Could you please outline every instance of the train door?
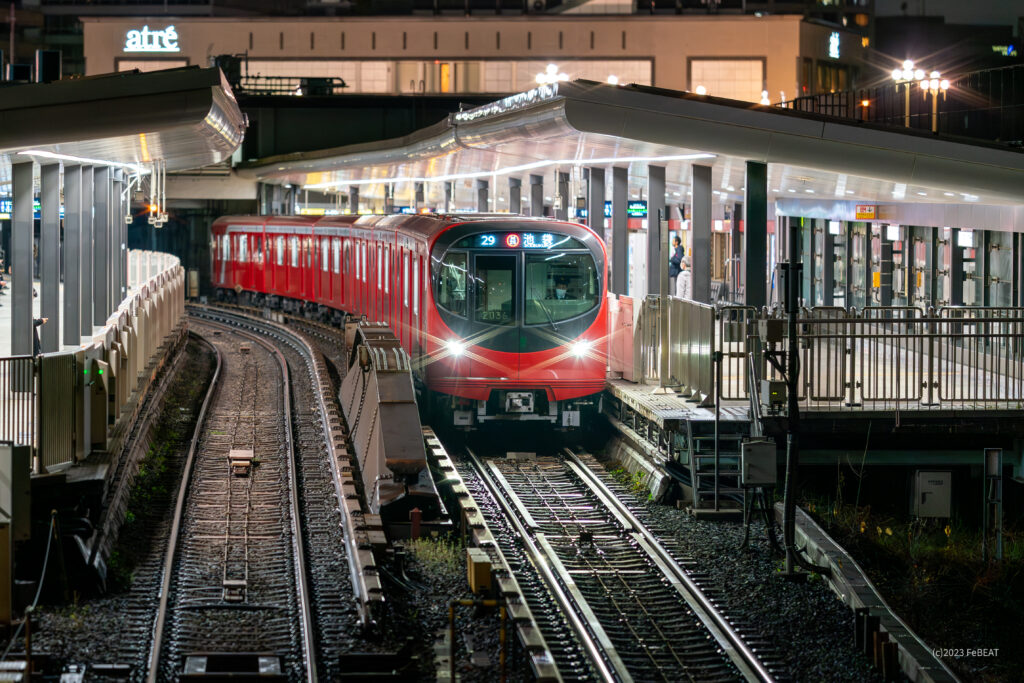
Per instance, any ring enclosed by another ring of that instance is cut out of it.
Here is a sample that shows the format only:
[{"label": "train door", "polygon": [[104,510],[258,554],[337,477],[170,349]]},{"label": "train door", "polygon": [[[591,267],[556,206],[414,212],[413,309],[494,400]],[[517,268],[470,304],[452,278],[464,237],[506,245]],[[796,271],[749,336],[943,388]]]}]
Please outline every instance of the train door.
[{"label": "train door", "polygon": [[316,301],[323,303],[330,303],[331,293],[330,246],[330,238],[321,236],[318,238],[314,238],[314,245],[320,248],[315,250],[317,255],[317,275],[318,285],[316,293]]},{"label": "train door", "polygon": [[382,313],[383,320],[390,326],[391,322],[391,251],[389,245],[384,245],[384,257],[381,262],[384,268],[384,273],[383,277],[384,283],[384,290],[381,295],[381,299],[384,303],[384,309]]},{"label": "train door", "polygon": [[518,285],[521,280],[521,253],[470,252],[473,263],[471,271],[474,276],[472,315],[475,321],[491,327],[490,346],[501,351],[492,354],[486,363],[470,359],[468,376],[481,377],[503,377],[515,380],[519,377],[520,324],[521,314],[516,303]]}]

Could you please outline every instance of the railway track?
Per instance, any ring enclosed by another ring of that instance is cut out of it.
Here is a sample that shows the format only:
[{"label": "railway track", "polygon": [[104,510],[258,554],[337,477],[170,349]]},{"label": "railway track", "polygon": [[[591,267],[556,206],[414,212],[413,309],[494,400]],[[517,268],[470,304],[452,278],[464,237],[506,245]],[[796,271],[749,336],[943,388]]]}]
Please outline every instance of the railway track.
[{"label": "railway track", "polygon": [[293,427],[293,459],[298,497],[297,517],[301,523],[312,631],[315,639],[317,673],[321,680],[336,680],[353,669],[346,655],[361,631],[375,630],[383,609],[383,592],[372,548],[375,530],[372,515],[363,515],[356,485],[356,459],[351,456],[347,433],[327,364],[307,335],[237,310],[192,306],[189,311],[195,320],[226,326],[272,345],[286,362],[292,381],[290,413]]},{"label": "railway track", "polygon": [[[256,336],[208,321],[195,326],[216,347],[220,362],[188,456],[177,502],[166,562],[149,668],[149,681],[177,680],[184,671],[202,672],[208,666],[221,666],[233,670],[276,670],[284,680],[317,679],[316,651],[313,638],[294,459],[289,369],[282,353]],[[213,660],[229,653],[255,653],[260,655],[214,665]]]},{"label": "railway track", "polygon": [[[592,458],[567,451],[556,456],[516,458],[481,458],[469,451],[468,458],[526,554],[567,619],[597,678],[618,681],[720,681],[740,679],[770,681],[782,677],[777,661],[752,629],[735,628],[691,567],[663,542],[635,507],[624,503]],[[577,664],[571,674],[563,669],[563,677],[588,678],[588,672]]]}]

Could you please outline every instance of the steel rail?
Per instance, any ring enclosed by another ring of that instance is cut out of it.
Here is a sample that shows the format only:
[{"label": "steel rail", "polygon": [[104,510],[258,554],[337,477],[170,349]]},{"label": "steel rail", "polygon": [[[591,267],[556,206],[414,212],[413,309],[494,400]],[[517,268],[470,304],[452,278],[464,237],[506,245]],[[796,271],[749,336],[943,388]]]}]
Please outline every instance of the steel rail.
[{"label": "steel rail", "polygon": [[[343,447],[341,452],[327,432],[331,431],[332,416],[325,398],[333,392],[324,386],[323,379],[316,373],[319,386],[316,391],[318,408],[324,430],[329,462],[336,493],[346,547],[351,585],[356,597],[358,617],[361,625],[365,628],[374,626],[376,622],[376,610],[383,601],[383,592],[372,556],[364,558],[370,552],[362,548],[356,515],[362,515],[355,508],[361,508],[351,474],[343,475],[341,468],[345,466],[340,460],[348,461],[349,470],[356,468],[355,459],[345,452]],[[276,338],[289,344],[315,366],[313,349],[300,334],[279,324],[251,316],[241,306],[231,306],[242,311],[224,310],[218,307],[191,304],[187,307],[200,313],[200,317],[213,317],[255,330],[260,329],[264,335]],[[338,406],[337,415],[344,415]]]},{"label": "steel rail", "polygon": [[[561,563],[547,551],[542,551],[533,540],[527,526],[519,519],[517,508],[507,499],[506,489],[494,478],[485,463],[471,450],[465,449],[471,461],[495,500],[503,510],[507,519],[517,531],[531,561],[538,570],[590,657],[593,665],[603,680],[630,683],[634,680],[618,656],[609,638],[588,608],[588,624],[582,621],[577,610],[582,607],[587,607],[585,598],[577,592],[571,599],[562,588],[552,566],[559,567]],[[571,583],[571,577],[562,576]],[[574,586],[569,586],[570,593]]]},{"label": "steel rail", "polygon": [[158,666],[166,618],[171,579],[185,501],[193,473],[196,449],[204,427],[208,408],[214,395],[219,389],[223,359],[221,351],[211,343],[207,342],[215,352],[216,362],[214,374],[199,412],[187,455],[177,497],[172,525],[169,535],[160,590],[160,600],[155,623],[149,660],[147,682],[154,683],[158,680]]},{"label": "steel rail", "polygon": [[626,529],[638,535],[642,541],[641,545],[671,581],[675,588],[712,634],[733,662],[748,679],[772,682],[774,677],[714,604],[647,527],[633,513],[593,472],[572,450],[567,448],[563,451],[571,469],[580,479],[615,516],[624,522]]}]

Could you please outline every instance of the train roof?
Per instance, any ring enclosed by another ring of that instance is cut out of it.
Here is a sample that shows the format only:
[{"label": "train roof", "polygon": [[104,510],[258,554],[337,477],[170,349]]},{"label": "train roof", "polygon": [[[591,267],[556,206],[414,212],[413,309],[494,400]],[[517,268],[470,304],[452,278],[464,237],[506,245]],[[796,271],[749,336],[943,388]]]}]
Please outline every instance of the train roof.
[{"label": "train roof", "polygon": [[436,237],[450,226],[469,223],[533,223],[537,224],[571,226],[594,233],[591,229],[583,225],[548,217],[535,217],[504,213],[439,214],[435,213],[424,214],[356,215],[351,214],[331,216],[283,216],[277,215],[259,216],[253,215],[247,216],[233,215],[218,218],[214,224],[226,226],[247,225],[263,227],[270,229],[275,226],[309,228],[311,233],[315,235],[317,227],[349,227],[377,231],[391,231],[432,243]]}]

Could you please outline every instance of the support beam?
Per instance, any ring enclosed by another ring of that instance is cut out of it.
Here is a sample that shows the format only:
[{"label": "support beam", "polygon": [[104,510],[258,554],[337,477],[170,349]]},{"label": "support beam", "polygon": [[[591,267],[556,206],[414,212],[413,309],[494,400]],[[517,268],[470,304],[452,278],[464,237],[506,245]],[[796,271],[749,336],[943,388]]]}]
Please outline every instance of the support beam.
[{"label": "support beam", "polygon": [[891,306],[893,297],[893,242],[888,239],[883,227],[880,237],[880,274],[879,305],[884,306]]},{"label": "support beam", "polygon": [[94,324],[102,325],[108,317],[109,284],[110,270],[109,265],[110,217],[110,183],[111,172],[109,167],[96,167],[94,171],[93,190],[95,214],[93,224],[93,282],[92,295]]},{"label": "support beam", "polygon": [[120,205],[121,169],[112,169],[111,173],[110,194],[110,210],[109,214],[110,226],[110,241],[108,246],[109,250],[110,264],[109,292],[107,318],[117,309],[121,301],[120,294],[121,265],[120,258],[121,226],[123,222],[121,216]]},{"label": "support beam", "polygon": [[569,174],[556,171],[556,187],[558,200],[555,205],[559,207],[555,211],[555,217],[559,220],[568,220],[570,199],[569,194]]},{"label": "support beam", "polygon": [[518,178],[509,177],[509,213],[522,213],[522,179]]},{"label": "support beam", "polygon": [[414,204],[413,208],[415,213],[418,214],[423,206],[424,205],[425,189],[423,182],[416,182],[414,185]]},{"label": "support beam", "polygon": [[821,302],[823,306],[834,306],[835,281],[835,241],[836,237],[828,231],[828,220],[821,220],[822,240],[822,252],[820,256],[822,265]]},{"label": "support beam", "polygon": [[694,301],[710,303],[711,263],[712,202],[712,167],[695,163],[692,167],[691,253],[690,260],[692,272],[691,277],[691,295]]},{"label": "support beam", "polygon": [[394,186],[387,182],[384,186],[384,214],[389,215],[394,213]]},{"label": "support beam", "polygon": [[[82,215],[81,224],[81,252],[80,309],[81,335],[91,337],[93,329],[93,308],[92,299],[93,277],[93,228],[95,219],[94,194],[94,182],[95,168],[91,166],[82,166],[81,198]],[[155,230],[150,226],[151,233],[155,234]]]},{"label": "support beam", "polygon": [[964,249],[958,246],[960,229],[953,227],[950,231],[949,244],[950,253],[949,266],[949,288],[948,297],[950,306],[960,306],[964,305],[963,289],[964,285],[964,274],[963,261]]},{"label": "support beam", "polygon": [[485,213],[489,212],[489,181],[480,179],[476,179],[476,210],[480,213]]},{"label": "support beam", "polygon": [[604,211],[606,193],[605,184],[605,168],[592,167],[586,170],[588,175],[587,194],[587,225],[603,239],[606,239],[605,230],[606,222]]},{"label": "support beam", "polygon": [[453,197],[453,184],[449,181],[444,181],[444,199],[443,210],[445,214],[451,213],[451,205]]},{"label": "support beam", "polygon": [[743,221],[743,205],[737,201],[733,205],[730,223],[730,249],[725,270],[729,289],[729,302],[740,302],[738,294],[742,275],[741,267],[742,239],[741,225]]},{"label": "support beam", "polygon": [[39,243],[40,317],[47,318],[48,322],[40,328],[41,352],[51,353],[59,350],[60,342],[59,338],[60,314],[59,300],[60,274],[59,265],[60,239],[60,166],[57,162],[40,166],[40,236]]},{"label": "support beam", "polygon": [[530,216],[540,217],[544,215],[544,211],[543,176],[539,175],[530,175]]},{"label": "support beam", "polygon": [[629,295],[628,230],[628,167],[613,167],[612,172],[612,233],[611,237],[612,255],[612,270],[611,274],[612,290],[615,294]]},{"label": "support beam", "polygon": [[353,214],[358,214],[359,210],[359,187],[354,185],[349,187],[348,197],[349,199],[348,203],[350,212]]},{"label": "support beam", "polygon": [[743,267],[744,304],[759,308],[768,305],[767,286],[769,276],[767,270],[768,259],[767,248],[767,211],[768,201],[767,178],[767,163],[748,161],[746,165],[745,191],[744,202],[743,249],[742,253]]},{"label": "support beam", "polygon": [[12,197],[13,201],[10,262],[11,272],[12,304],[11,325],[11,355],[30,355],[33,351],[33,320],[32,307],[33,265],[32,250],[34,238],[34,190],[33,161],[12,164]]},{"label": "support beam", "polygon": [[[648,165],[647,171],[648,177],[648,188],[647,269],[647,294],[662,294],[661,274],[663,261],[667,261],[667,244],[663,242],[660,221],[667,220],[667,214],[665,208],[665,166]],[[665,234],[667,240],[667,230]]]},{"label": "support beam", "polygon": [[64,166],[64,199],[65,207],[63,264],[64,282],[63,314],[64,321],[62,344],[78,346],[81,338],[81,247],[82,225],[82,166]]}]

